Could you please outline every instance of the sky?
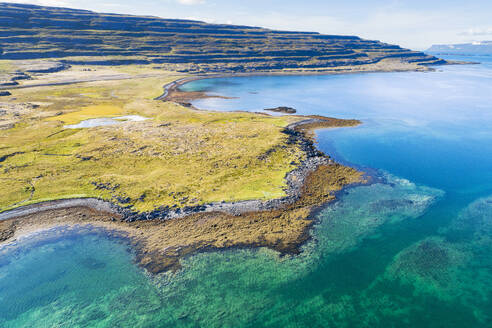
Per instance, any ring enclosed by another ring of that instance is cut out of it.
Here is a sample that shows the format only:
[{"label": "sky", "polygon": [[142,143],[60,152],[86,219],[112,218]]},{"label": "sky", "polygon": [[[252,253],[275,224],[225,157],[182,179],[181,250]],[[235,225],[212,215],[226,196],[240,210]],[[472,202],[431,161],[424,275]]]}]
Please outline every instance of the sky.
[{"label": "sky", "polygon": [[312,0],[137,0],[0,0],[4,2],[23,3],[84,9],[102,12],[156,16],[167,18],[195,19],[212,23],[224,23],[242,25],[258,26],[275,29],[303,31],[314,31],[326,34],[355,35],[368,39],[379,40],[417,50],[425,50],[433,44],[461,43],[476,41],[492,40],[492,0]]}]

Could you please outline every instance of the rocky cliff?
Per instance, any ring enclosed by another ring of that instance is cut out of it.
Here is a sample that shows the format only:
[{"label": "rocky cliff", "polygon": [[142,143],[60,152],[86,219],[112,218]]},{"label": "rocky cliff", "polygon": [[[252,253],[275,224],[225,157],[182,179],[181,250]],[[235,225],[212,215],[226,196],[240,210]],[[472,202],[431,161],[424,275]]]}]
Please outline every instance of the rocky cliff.
[{"label": "rocky cliff", "polygon": [[130,64],[157,64],[166,69],[193,72],[242,72],[269,71],[283,69],[306,69],[313,70],[343,66],[357,66],[377,63],[384,59],[390,58],[420,65],[441,64],[445,62],[435,57],[377,41],[365,40],[355,36],[322,35],[318,33],[279,31],[255,27],[211,24],[195,21],[111,14],[101,14],[89,11],[8,3],[0,3],[0,59],[58,59],[67,64],[100,64],[107,65]]}]

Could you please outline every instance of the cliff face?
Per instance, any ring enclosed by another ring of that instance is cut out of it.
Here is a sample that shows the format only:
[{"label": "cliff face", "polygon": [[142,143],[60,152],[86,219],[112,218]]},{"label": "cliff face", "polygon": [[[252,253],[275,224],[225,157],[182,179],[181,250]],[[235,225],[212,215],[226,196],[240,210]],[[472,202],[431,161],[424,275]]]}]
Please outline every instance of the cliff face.
[{"label": "cliff face", "polygon": [[443,55],[447,54],[456,55],[492,55],[492,41],[483,41],[481,42],[477,42],[461,44],[452,44],[434,45],[426,51],[430,52]]},{"label": "cliff face", "polygon": [[376,41],[366,40],[353,36],[322,35],[317,33],[278,31],[254,27],[210,24],[197,21],[166,19],[149,17],[94,13],[89,11],[27,5],[0,3],[0,59],[24,59],[57,58],[69,64],[81,64],[85,63],[114,65],[121,64],[158,64],[169,69],[186,71],[217,72],[265,71],[283,69],[317,69],[342,66],[355,66],[377,63],[386,58],[395,58],[407,63],[415,63],[421,65],[441,64],[445,62],[435,57]]}]

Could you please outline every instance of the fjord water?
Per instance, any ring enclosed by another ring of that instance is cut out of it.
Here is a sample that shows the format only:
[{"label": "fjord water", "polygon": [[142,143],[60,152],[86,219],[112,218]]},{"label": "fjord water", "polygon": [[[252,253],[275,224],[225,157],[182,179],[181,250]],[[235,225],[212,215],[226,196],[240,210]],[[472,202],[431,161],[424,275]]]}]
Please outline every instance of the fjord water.
[{"label": "fjord water", "polygon": [[89,228],[50,232],[0,249],[0,327],[391,327],[491,327],[492,321],[492,57],[458,58],[483,61],[481,65],[445,66],[432,73],[380,73],[322,76],[284,76],[225,78],[196,81],[183,86],[187,90],[201,90],[239,98],[233,99],[206,99],[195,101],[194,105],[203,109],[260,111],[264,108],[287,106],[297,108],[299,113],[362,119],[361,127],[318,131],[319,147],[339,161],[364,169],[376,170],[381,182],[348,189],[332,204],[319,213],[312,240],[305,245],[300,255],[283,257],[268,249],[222,251],[198,254],[183,260],[183,269],[177,273],[150,277],[132,263],[133,255],[123,240]]}]

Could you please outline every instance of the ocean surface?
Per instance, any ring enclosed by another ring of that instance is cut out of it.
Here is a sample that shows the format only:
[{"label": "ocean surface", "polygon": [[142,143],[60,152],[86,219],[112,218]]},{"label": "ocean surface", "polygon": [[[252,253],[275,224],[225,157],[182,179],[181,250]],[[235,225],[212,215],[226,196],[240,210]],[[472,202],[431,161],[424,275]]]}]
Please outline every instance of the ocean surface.
[{"label": "ocean surface", "polygon": [[204,109],[261,111],[265,108],[287,106],[296,108],[299,114],[317,114],[342,118],[356,118],[364,121],[360,127],[319,130],[317,136],[319,148],[345,164],[372,171],[382,178],[380,183],[347,189],[338,200],[319,213],[319,222],[312,231],[313,239],[304,246],[301,255],[280,257],[278,253],[267,249],[231,250],[198,254],[183,260],[183,269],[177,273],[150,277],[134,264],[134,255],[123,238],[90,227],[60,228],[25,238],[0,249],[0,327],[478,327],[492,327],[492,57],[448,57],[452,59],[482,61],[480,65],[441,66],[433,73],[377,73],[319,76],[277,76],[222,78],[194,81],[181,88],[190,91],[205,91],[237,99],[198,99],[193,105]]}]

